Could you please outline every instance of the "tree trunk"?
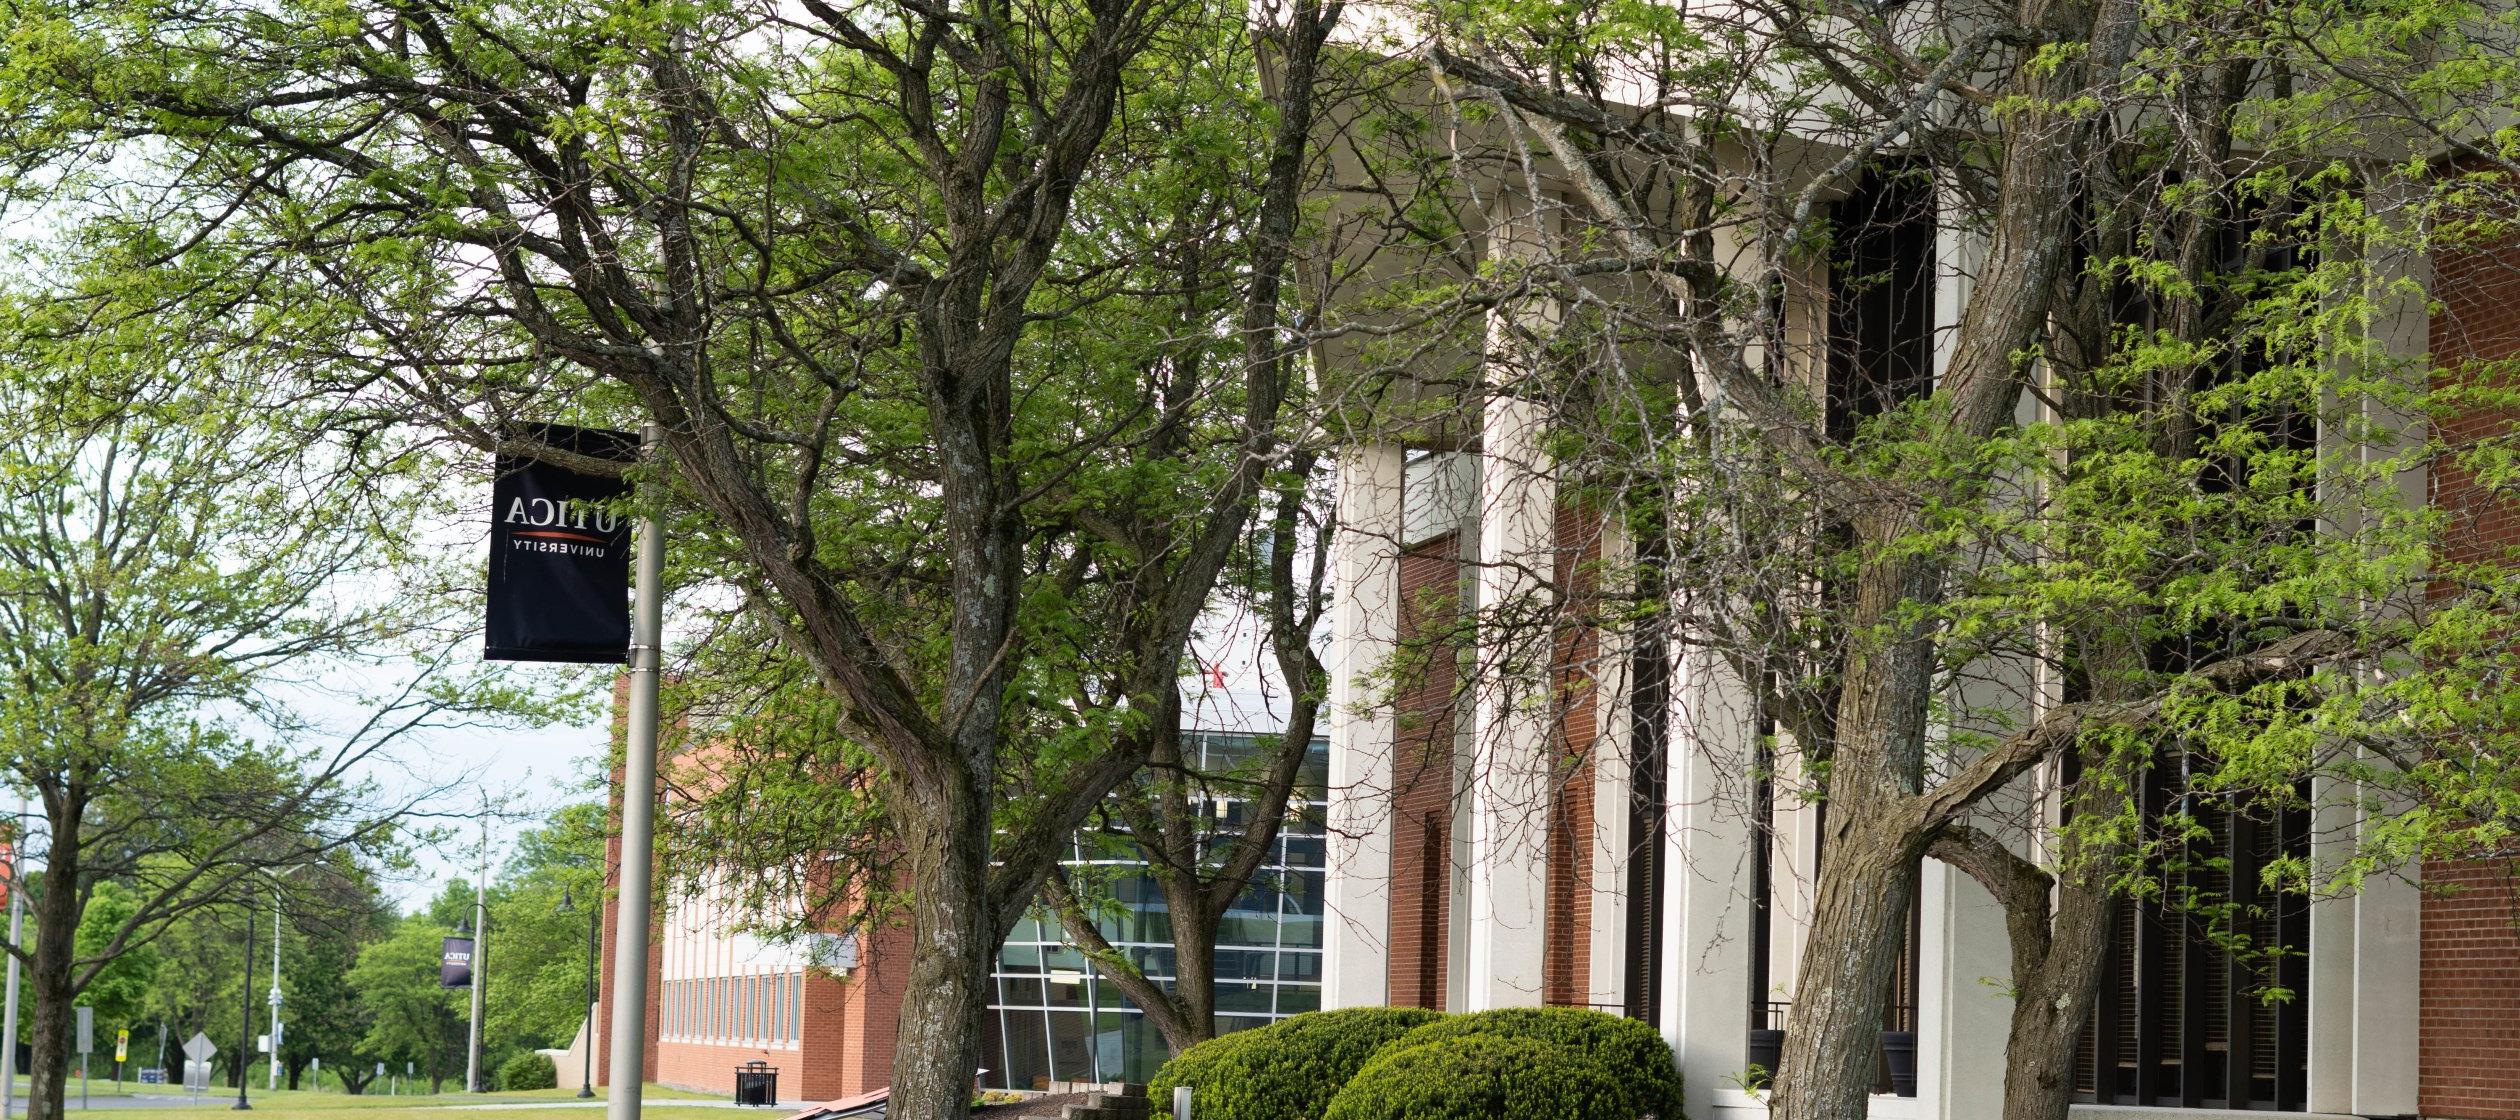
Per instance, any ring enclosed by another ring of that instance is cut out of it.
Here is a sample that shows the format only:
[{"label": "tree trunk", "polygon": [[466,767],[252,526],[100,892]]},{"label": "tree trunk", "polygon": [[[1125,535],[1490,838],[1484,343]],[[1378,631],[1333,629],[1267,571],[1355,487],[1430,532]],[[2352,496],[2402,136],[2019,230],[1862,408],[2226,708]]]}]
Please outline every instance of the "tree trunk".
[{"label": "tree trunk", "polygon": [[1170,929],[1176,953],[1174,997],[1184,1028],[1178,1038],[1166,1035],[1173,1054],[1215,1037],[1215,1015],[1217,931],[1221,924],[1222,909],[1207,906],[1205,884],[1192,877],[1173,877],[1180,880],[1163,884],[1169,910],[1176,916],[1186,913],[1196,916],[1185,925],[1177,916]]},{"label": "tree trunk", "polygon": [[2082,1030],[2089,1017],[2104,962],[2110,898],[2105,892],[2070,881],[2061,887],[2055,934],[2047,960],[2031,984],[2020,989],[2014,1005],[2007,1042],[2003,1110],[2003,1120],[2067,1120],[2073,1092],[2072,1078]]},{"label": "tree trunk", "polygon": [[26,978],[26,996],[32,1005],[30,1037],[28,1117],[32,1120],[61,1120],[73,1042],[75,989],[73,969],[81,907],[78,883],[83,871],[80,848],[84,797],[75,788],[65,793],[46,792],[44,796],[51,840],[42,890],[29,893],[35,950]]},{"label": "tree trunk", "polygon": [[912,813],[901,823],[911,885],[914,938],[909,974],[900,1012],[888,1115],[893,1120],[964,1120],[969,1115],[991,964],[1000,937],[988,887],[991,832],[985,792],[967,781],[953,788],[911,792]]},{"label": "tree trunk", "polygon": [[1770,1109],[1773,1120],[1841,1120],[1864,1117],[1876,1075],[1879,1036],[1906,929],[1918,856],[1915,840],[1886,819],[1852,821],[1829,837],[1827,872],[1819,877],[1819,894],[1802,955],[1805,966],[1797,982]]}]

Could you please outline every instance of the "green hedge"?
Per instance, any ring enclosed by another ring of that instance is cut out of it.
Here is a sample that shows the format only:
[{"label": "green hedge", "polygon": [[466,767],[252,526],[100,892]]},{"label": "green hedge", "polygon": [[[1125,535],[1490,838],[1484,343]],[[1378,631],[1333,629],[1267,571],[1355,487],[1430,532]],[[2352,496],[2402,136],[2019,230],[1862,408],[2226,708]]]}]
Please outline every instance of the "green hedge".
[{"label": "green hedge", "polygon": [[1472,1033],[1418,1044],[1402,1042],[1373,1059],[1334,1097],[1323,1120],[1635,1120],[1630,1095],[1609,1072],[1587,1055],[1531,1038]]},{"label": "green hedge", "polygon": [[1618,1083],[1630,1103],[1627,1118],[1649,1113],[1664,1120],[1683,1120],[1682,1082],[1672,1049],[1652,1026],[1641,1021],[1581,1008],[1554,1007],[1501,1009],[1447,1017],[1411,1031],[1400,1045],[1409,1047],[1473,1036],[1509,1037],[1537,1041],[1587,1056]]},{"label": "green hedge", "polygon": [[499,1068],[499,1084],[502,1089],[510,1091],[557,1088],[557,1072],[553,1059],[540,1053],[529,1051],[514,1055]]},{"label": "green hedge", "polygon": [[1217,1070],[1251,1043],[1260,1030],[1247,1030],[1217,1037],[1190,1047],[1167,1061],[1149,1081],[1148,1096],[1158,1110],[1169,1109],[1175,1086],[1186,1085],[1192,1086],[1199,1115],[1208,1115],[1207,1087],[1218,1083]]},{"label": "green hedge", "polygon": [[1166,1064],[1149,1085],[1152,1099],[1167,1102],[1175,1085],[1192,1085],[1195,1120],[1322,1120],[1330,1101],[1377,1052],[1412,1031],[1440,1018],[1440,1013],[1423,1009],[1369,1007],[1300,1014],[1256,1030],[1239,1032],[1193,1047]]}]

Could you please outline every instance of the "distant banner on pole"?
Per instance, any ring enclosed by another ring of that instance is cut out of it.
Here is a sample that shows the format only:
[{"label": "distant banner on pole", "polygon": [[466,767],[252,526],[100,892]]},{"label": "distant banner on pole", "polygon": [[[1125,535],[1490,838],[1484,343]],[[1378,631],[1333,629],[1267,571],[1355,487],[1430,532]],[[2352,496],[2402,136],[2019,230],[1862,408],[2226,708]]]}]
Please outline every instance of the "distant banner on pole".
[{"label": "distant banner on pole", "polygon": [[[502,455],[496,458],[484,654],[487,659],[612,664],[624,662],[629,638],[629,523],[612,504],[630,490],[622,479],[575,471],[524,457]],[[522,432],[525,437],[579,455],[625,463],[637,460],[638,438],[626,432],[542,424]]]},{"label": "distant banner on pole", "polygon": [[442,941],[441,987],[451,989],[468,988],[472,985],[474,940],[468,937],[446,936]]}]

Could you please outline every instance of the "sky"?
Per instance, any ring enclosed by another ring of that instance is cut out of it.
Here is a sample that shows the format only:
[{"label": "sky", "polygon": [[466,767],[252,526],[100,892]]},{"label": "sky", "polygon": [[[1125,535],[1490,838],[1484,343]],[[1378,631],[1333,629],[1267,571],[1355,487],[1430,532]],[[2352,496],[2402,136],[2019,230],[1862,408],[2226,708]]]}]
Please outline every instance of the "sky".
[{"label": "sky", "polygon": [[[407,795],[440,787],[454,787],[429,807],[440,814],[471,813],[486,800],[505,800],[509,812],[491,821],[488,834],[492,874],[512,849],[515,836],[560,805],[596,796],[589,784],[607,748],[608,718],[598,711],[581,722],[546,726],[475,726],[429,729],[391,743],[360,770],[389,794]],[[424,904],[453,879],[472,880],[482,839],[477,824],[442,822],[457,835],[413,852],[417,867],[395,873],[381,883],[386,894],[406,912]],[[301,717],[331,730],[353,726],[365,711],[352,697],[396,683],[394,674],[376,671],[362,673],[335,671],[318,687],[285,689],[280,695]],[[560,681],[565,673],[602,671],[520,665],[512,669],[529,680]]]}]

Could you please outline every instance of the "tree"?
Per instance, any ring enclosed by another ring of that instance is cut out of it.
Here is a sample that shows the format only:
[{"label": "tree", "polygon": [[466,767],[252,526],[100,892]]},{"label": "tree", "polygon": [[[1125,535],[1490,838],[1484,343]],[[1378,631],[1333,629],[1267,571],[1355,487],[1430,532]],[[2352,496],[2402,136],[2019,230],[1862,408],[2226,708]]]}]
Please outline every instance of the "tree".
[{"label": "tree", "polygon": [[[489,894],[491,948],[484,965],[491,994],[484,1031],[484,1069],[500,1069],[518,1051],[565,1047],[590,1013],[586,989],[589,923],[601,914],[606,806],[593,801],[568,804],[551,814],[542,826],[520,833],[516,848]],[[576,1077],[579,1070],[562,1070],[563,1081]]]},{"label": "tree", "polygon": [[130,921],[139,904],[132,891],[113,881],[100,883],[90,897],[75,934],[75,952],[82,958],[104,958],[110,960],[83,989],[84,1003],[92,1008],[101,1029],[137,1025],[158,967],[159,955],[153,944],[110,956],[104,952],[107,943]]},{"label": "tree", "polygon": [[[1044,897],[1065,937],[1155,1025],[1173,1054],[1214,1037],[1216,1018],[1216,951],[1228,911],[1260,881],[1296,799],[1325,797],[1326,777],[1307,765],[1327,680],[1310,638],[1320,623],[1326,556],[1314,543],[1321,537],[1310,451],[1293,456],[1269,523],[1229,582],[1226,600],[1258,615],[1277,680],[1286,691],[1287,719],[1278,733],[1260,737],[1249,756],[1205,759],[1195,736],[1186,733],[1179,693],[1158,713],[1145,769],[1113,790],[1087,835],[1084,865],[1056,867],[1045,880]],[[1103,931],[1106,917],[1122,904],[1095,860],[1144,860],[1144,876],[1163,897],[1172,976],[1168,982],[1148,977],[1139,958],[1114,946]]]},{"label": "tree", "polygon": [[404,919],[390,935],[363,948],[346,979],[373,1020],[360,1046],[361,1053],[389,1063],[412,1062],[428,1077],[432,1095],[464,1068],[469,1002],[464,990],[441,988],[438,981],[442,939],[453,934],[453,927],[415,916]]},{"label": "tree", "polygon": [[373,876],[333,864],[294,874],[289,880],[282,970],[286,1024],[280,1056],[290,1089],[298,1088],[304,1071],[318,1058],[340,1075],[348,1092],[359,1093],[373,1077],[371,1056],[361,1048],[374,1017],[348,976],[364,948],[393,930],[397,916],[376,889]]},{"label": "tree", "polygon": [[[340,428],[289,403],[299,387],[288,369],[204,371],[224,360],[206,348],[171,350],[155,332],[181,329],[175,318],[132,318],[65,342],[58,306],[22,299],[12,306],[0,400],[12,427],[0,457],[0,741],[14,782],[38,799],[42,831],[31,842],[45,873],[30,885],[31,949],[23,948],[33,1012],[30,1106],[38,1116],[57,1116],[69,1063],[71,1008],[120,956],[145,945],[185,912],[264,894],[266,873],[343,857],[378,857],[400,841],[404,819],[434,791],[386,796],[361,775],[388,745],[417,728],[496,712],[519,698],[452,672],[430,651],[347,732],[330,733],[302,722],[270,690],[296,672],[384,665],[430,616],[392,594],[399,550],[390,535],[428,507],[425,492],[397,481],[408,451]],[[119,922],[80,941],[76,929],[102,884],[117,883]],[[379,594],[363,604],[346,590],[364,583]]]},{"label": "tree", "polygon": [[[965,1113],[990,956],[1081,819],[1146,753],[1144,722],[1178,676],[1182,645],[1289,440],[1299,383],[1285,286],[1307,182],[1321,49],[1339,9],[1303,0],[1248,26],[1244,6],[1084,0],[1042,7],[990,4],[975,15],[908,4],[413,9],[389,4],[240,5],[233,20],[194,8],[105,13],[65,3],[20,17],[62,27],[78,49],[12,58],[12,135],[65,153],[95,138],[182,181],[182,203],[150,214],[64,202],[100,247],[147,226],[149,251],[112,254],[152,289],[222,308],[270,341],[364,368],[341,385],[354,400],[474,445],[614,471],[524,438],[513,421],[563,417],[660,426],[662,459],[642,477],[688,504],[682,551],[726,581],[836,702],[847,733],[878,760],[916,938],[895,1074],[894,1115],[917,1120]],[[1009,755],[1051,719],[1067,721],[1047,767],[1013,767]],[[57,161],[39,184],[76,192],[104,181]],[[1082,711],[1035,712],[1041,686],[1092,698]],[[1249,121],[1201,111],[1224,102],[1251,109]]]}]

